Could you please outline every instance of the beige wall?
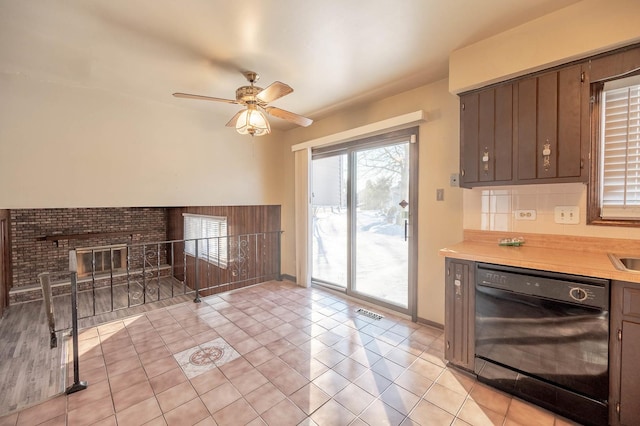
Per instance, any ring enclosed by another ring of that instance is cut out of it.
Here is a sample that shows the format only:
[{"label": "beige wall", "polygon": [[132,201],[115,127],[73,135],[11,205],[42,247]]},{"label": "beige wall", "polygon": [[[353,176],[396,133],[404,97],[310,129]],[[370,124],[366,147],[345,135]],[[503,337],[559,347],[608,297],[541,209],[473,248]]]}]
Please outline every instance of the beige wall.
[{"label": "beige wall", "polygon": [[[282,215],[285,232],[283,239],[283,273],[295,275],[294,206],[294,156],[290,149],[292,145],[375,122],[421,109],[426,112],[427,121],[420,126],[419,147],[419,209],[418,224],[419,228],[418,291],[418,317],[442,324],[444,320],[444,260],[437,254],[440,248],[458,241],[462,238],[462,189],[449,187],[449,176],[458,170],[459,143],[458,134],[459,123],[458,98],[448,92],[447,79],[358,108],[353,108],[318,121],[308,128],[300,128],[286,132],[283,153],[285,159],[283,187],[285,191]],[[445,201],[436,201],[436,188],[445,188]]]},{"label": "beige wall", "polygon": [[588,56],[618,47],[640,41],[640,0],[584,0],[565,8],[453,52],[450,56],[449,85],[451,93],[459,93],[520,75]]},{"label": "beige wall", "polygon": [[211,110],[176,107],[175,104],[147,101],[117,93],[9,74],[0,74],[0,81],[0,195],[0,208],[158,206],[263,204],[281,204],[279,187],[282,157],[279,150],[277,134],[255,139],[237,134],[231,129],[219,126],[220,120],[211,120],[211,115],[217,106],[212,104]]}]

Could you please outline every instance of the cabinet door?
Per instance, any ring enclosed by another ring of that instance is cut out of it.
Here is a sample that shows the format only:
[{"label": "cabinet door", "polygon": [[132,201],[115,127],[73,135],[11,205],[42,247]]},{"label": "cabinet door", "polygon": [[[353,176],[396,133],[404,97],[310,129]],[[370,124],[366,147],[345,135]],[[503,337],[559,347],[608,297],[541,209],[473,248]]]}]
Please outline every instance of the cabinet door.
[{"label": "cabinet door", "polygon": [[640,389],[640,370],[638,367],[638,357],[640,353],[640,324],[634,322],[622,321],[622,334],[620,384],[620,409],[619,416],[621,425],[639,425],[640,423]]},{"label": "cabinet door", "polygon": [[[536,174],[536,178],[543,178],[556,177],[557,165],[557,150],[558,142],[557,138],[558,122],[558,82],[557,73],[554,72],[538,77],[538,94],[537,117],[537,132],[535,152],[536,157],[535,162],[537,167]],[[545,155],[548,151],[549,155]]]},{"label": "cabinet door", "polygon": [[509,84],[494,88],[490,88],[479,92],[461,96],[461,164],[462,186],[471,187],[475,183],[495,182],[508,183],[513,179],[513,160],[512,156],[513,148],[513,86]]},{"label": "cabinet door", "polygon": [[518,81],[518,110],[517,114],[518,138],[518,180],[523,181],[537,179],[568,181],[576,181],[583,176],[583,156],[587,154],[581,145],[581,65],[576,65],[537,76]]},{"label": "cabinet door", "polygon": [[474,262],[446,259],[445,317],[445,358],[453,364],[473,371],[475,354],[474,345],[475,334],[474,283]]},{"label": "cabinet door", "polygon": [[513,165],[514,161],[513,156],[514,136],[513,131],[514,127],[513,110],[513,84],[498,86],[495,90],[495,120],[494,151],[495,181],[508,182],[513,180]]},{"label": "cabinet door", "polygon": [[536,154],[537,136],[537,78],[528,78],[517,83],[518,85],[518,112],[517,116],[518,130],[518,169],[518,180],[535,179],[537,174],[537,158]]},{"label": "cabinet door", "polygon": [[610,408],[609,422],[612,426],[625,425],[640,425],[640,406],[638,402],[640,398],[640,370],[638,366],[638,355],[640,351],[640,284],[613,280],[611,289],[609,364],[610,386],[609,404]]},{"label": "cabinet door", "polygon": [[494,143],[496,119],[495,112],[495,92],[492,88],[479,93],[479,118],[478,139],[480,156],[478,165],[479,173],[479,181],[484,182],[491,182],[495,180],[495,168],[496,164]]},{"label": "cabinet door", "polygon": [[588,146],[582,147],[581,113],[582,93],[582,68],[579,64],[571,67],[561,69],[558,73],[558,96],[557,159],[557,178],[586,177],[585,163],[585,158],[588,154]]},{"label": "cabinet door", "polygon": [[478,182],[479,162],[480,158],[479,145],[479,121],[478,108],[479,96],[476,92],[472,94],[464,95],[460,98],[460,115],[461,119],[460,138],[460,148],[461,186],[470,188],[470,184]]}]

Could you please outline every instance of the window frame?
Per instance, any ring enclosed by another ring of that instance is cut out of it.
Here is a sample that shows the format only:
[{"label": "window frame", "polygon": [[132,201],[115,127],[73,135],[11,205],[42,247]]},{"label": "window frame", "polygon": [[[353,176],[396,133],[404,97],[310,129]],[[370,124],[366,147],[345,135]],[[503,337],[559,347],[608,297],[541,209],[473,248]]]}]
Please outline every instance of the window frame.
[{"label": "window frame", "polygon": [[604,54],[589,61],[585,75],[585,83],[589,85],[590,96],[589,101],[588,118],[590,130],[590,139],[589,174],[586,211],[587,215],[587,225],[613,226],[624,227],[640,227],[640,219],[623,219],[603,218],[601,214],[600,197],[600,167],[601,135],[602,93],[605,83],[640,74],[640,45],[633,45],[614,52]]},{"label": "window frame", "polygon": [[[638,109],[640,102],[640,83],[639,74],[621,79],[611,80],[605,83],[602,92],[600,111],[601,131],[599,145],[599,174],[600,196],[599,203],[602,219],[640,220],[640,205],[638,197],[640,193],[640,141],[638,137],[640,128],[640,113]],[[624,155],[624,162],[620,162],[620,155]],[[624,163],[624,169],[619,168]],[[606,179],[607,173],[611,176]],[[608,188],[613,185],[614,189]]]},{"label": "window frame", "polygon": [[[229,262],[229,255],[228,224],[227,217],[223,216],[215,216],[183,213],[183,236],[185,241],[184,246],[184,254],[196,258],[196,242],[198,245],[198,258],[214,265],[222,269],[227,269]],[[215,222],[220,234],[216,236],[207,236],[203,235],[203,225],[204,221],[211,221]],[[196,236],[187,235],[188,228],[187,221],[198,221],[200,224],[200,233]],[[216,244],[212,250],[211,245],[207,246],[207,239],[214,241],[220,241],[220,245]],[[189,240],[197,240],[195,241],[187,241]]]}]

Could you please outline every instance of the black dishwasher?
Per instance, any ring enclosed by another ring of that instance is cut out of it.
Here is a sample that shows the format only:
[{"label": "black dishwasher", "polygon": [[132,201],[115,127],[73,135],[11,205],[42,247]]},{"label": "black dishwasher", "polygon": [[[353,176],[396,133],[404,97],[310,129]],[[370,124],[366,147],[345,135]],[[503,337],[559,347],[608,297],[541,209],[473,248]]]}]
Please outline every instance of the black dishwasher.
[{"label": "black dishwasher", "polygon": [[606,425],[608,417],[609,376],[608,369],[609,311],[609,280],[479,263],[476,270],[475,371],[479,380],[584,424],[593,425]]}]

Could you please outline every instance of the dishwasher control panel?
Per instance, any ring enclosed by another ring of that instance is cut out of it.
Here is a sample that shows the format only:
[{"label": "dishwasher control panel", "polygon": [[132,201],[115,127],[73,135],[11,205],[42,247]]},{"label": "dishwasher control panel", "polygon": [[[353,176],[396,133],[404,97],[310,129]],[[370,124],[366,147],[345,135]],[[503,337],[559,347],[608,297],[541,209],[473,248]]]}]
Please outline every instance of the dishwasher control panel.
[{"label": "dishwasher control panel", "polygon": [[476,285],[505,290],[518,294],[522,294],[598,308],[605,310],[609,310],[609,280],[587,277],[510,267],[498,265],[478,264],[476,272]]}]

